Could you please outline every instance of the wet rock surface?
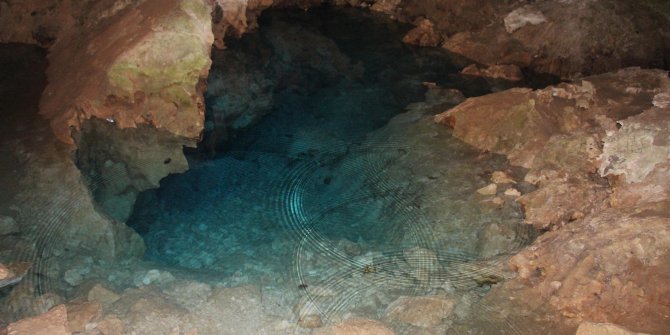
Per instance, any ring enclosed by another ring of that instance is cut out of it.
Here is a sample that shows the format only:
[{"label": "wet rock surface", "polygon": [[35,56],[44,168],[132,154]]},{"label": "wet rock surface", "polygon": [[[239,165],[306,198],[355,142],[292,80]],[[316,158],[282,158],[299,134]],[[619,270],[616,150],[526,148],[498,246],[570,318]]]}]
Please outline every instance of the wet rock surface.
[{"label": "wet rock surface", "polygon": [[[609,74],[585,78],[580,83],[564,84],[538,91],[512,90],[470,100],[447,112],[436,117],[436,121],[454,127],[454,135],[479,148],[505,154],[515,164],[530,168],[524,180],[537,185],[537,190],[522,195],[517,201],[522,204],[526,222],[551,231],[542,235],[529,247],[512,258],[509,265],[517,271],[517,279],[506,284],[493,295],[513,295],[525,301],[547,302],[570,322],[585,320],[616,323],[642,332],[661,333],[669,327],[668,305],[656,298],[667,294],[666,278],[668,221],[667,191],[669,183],[666,122],[670,117],[666,106],[658,101],[669,89],[667,72],[630,68]],[[495,99],[502,108],[497,109],[490,103]]]},{"label": "wet rock surface", "polygon": [[[232,334],[367,334],[471,332],[495,333],[506,327],[552,334],[583,332],[627,332],[616,326],[589,322],[612,322],[633,330],[660,334],[668,330],[668,193],[668,78],[664,72],[629,69],[536,91],[519,89],[469,101],[437,119],[454,127],[453,134],[478,148],[504,156],[524,170],[509,166],[502,157],[473,150],[454,140],[450,131],[432,123],[432,115],[452,107],[464,96],[429,82],[426,102],[413,104],[385,127],[351,144],[345,140],[351,135],[304,130],[291,139],[275,141],[273,149],[290,152],[288,161],[236,155],[228,166],[262,174],[266,164],[306,167],[308,183],[293,189],[288,207],[285,233],[268,238],[267,208],[255,207],[243,218],[263,223],[255,231],[247,226],[218,233],[189,221],[187,216],[160,220],[182,220],[199,241],[223,243],[230,253],[222,258],[213,250],[179,259],[191,270],[167,269],[136,259],[145,249],[137,234],[98,211],[88,192],[91,187],[105,211],[124,221],[138,191],[157,185],[162,176],[187,168],[180,147],[194,144],[204,124],[203,94],[211,43],[224,48],[224,38],[255,29],[259,12],[271,5],[313,6],[314,1],[217,1],[218,9],[200,1],[144,1],[61,2],[46,8],[43,2],[2,2],[0,21],[16,28],[2,30],[0,39],[51,45],[50,85],[43,99],[43,114],[53,122],[10,116],[2,125],[3,148],[12,147],[0,164],[1,182],[11,191],[0,194],[0,262],[7,265],[0,278],[12,280],[11,265],[37,254],[41,257],[26,277],[2,290],[0,318],[7,320],[41,314],[9,325],[10,333],[34,333],[38,328],[62,335],[81,330],[95,334],[219,334],[228,331]],[[609,70],[627,64],[664,65],[659,42],[665,40],[663,12],[649,15],[650,1],[639,6],[617,1],[537,1],[532,4],[483,1],[452,1],[445,8],[436,1],[350,1],[338,1],[339,5],[364,6],[418,26],[398,34],[406,43],[424,46],[439,44],[484,65],[467,71],[471,74],[515,79],[518,72],[499,67],[501,62],[565,77]],[[236,98],[220,103],[220,129],[261,124],[266,108],[277,101],[268,93],[315,77],[290,76],[296,63],[326,78],[362,76],[356,62],[369,66],[375,62],[340,56],[350,51],[318,36],[311,39],[314,49],[294,49],[290,29],[270,35],[270,48],[286,60],[270,72],[283,73],[275,83],[259,79],[260,72],[225,83],[236,71],[219,68],[223,84],[212,86],[212,97],[227,93]],[[80,166],[87,166],[88,186],[70,158],[73,147],[57,141],[70,142],[70,125],[79,129],[81,137],[108,137],[110,141],[79,143]],[[360,90],[360,96],[397,97],[418,81],[387,73],[371,79],[397,83],[392,94]],[[548,232],[509,261],[516,278],[505,267],[509,257],[535,237],[520,224],[519,203],[524,209],[526,222]],[[230,195],[219,191],[207,199],[223,199],[231,209],[259,201],[258,193]],[[335,193],[362,197],[374,210],[365,215],[352,203],[323,203]],[[299,253],[281,252],[296,241],[294,228],[305,227],[319,236],[305,236]],[[267,62],[269,53],[261,48],[257,59],[225,58],[236,68]],[[242,250],[240,240],[262,236],[264,245],[256,255]],[[276,276],[267,268],[286,270],[289,257],[295,255],[297,275]],[[321,220],[328,213],[332,222],[355,222],[349,231],[337,231]],[[399,206],[383,202],[399,192],[410,199]],[[428,297],[451,297],[425,313]],[[361,224],[376,218],[386,222],[383,230]],[[299,99],[292,95],[278,97],[292,107],[300,106]],[[396,189],[378,181],[410,180]],[[397,102],[403,106],[418,95],[414,91]],[[335,107],[349,98],[327,99],[320,98]],[[556,310],[571,327],[557,326]],[[351,186],[363,182],[372,180],[372,190]],[[151,143],[150,153],[139,155],[136,149]],[[374,321],[386,311],[394,322]],[[198,199],[186,199],[181,208],[192,208]],[[207,187],[205,178],[186,189]],[[259,258],[268,264],[244,267]],[[359,155],[348,160],[342,155],[354,151]],[[370,167],[371,157],[385,163]],[[254,147],[251,140],[236,149]],[[565,27],[579,26],[580,35]],[[268,175],[269,182],[286,175]],[[395,236],[391,247],[382,242]],[[243,259],[238,265],[224,258]],[[313,144],[322,140],[328,150]]]}]

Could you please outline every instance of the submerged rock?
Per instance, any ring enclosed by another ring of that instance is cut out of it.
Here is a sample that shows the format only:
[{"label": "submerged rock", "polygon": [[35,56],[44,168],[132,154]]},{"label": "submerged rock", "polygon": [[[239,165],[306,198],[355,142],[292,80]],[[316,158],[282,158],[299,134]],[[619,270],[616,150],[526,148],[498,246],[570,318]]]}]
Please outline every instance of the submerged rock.
[{"label": "submerged rock", "polygon": [[441,324],[443,320],[449,316],[453,310],[455,304],[455,300],[441,296],[424,296],[420,297],[401,297],[394,301],[386,308],[385,317],[391,320],[394,320],[420,327],[433,327]]},{"label": "submerged rock", "polygon": [[312,332],[312,335],[394,335],[395,332],[380,322],[375,320],[363,319],[357,318],[359,319],[350,319],[328,327]]},{"label": "submerged rock", "polygon": [[32,267],[32,263],[28,262],[19,262],[21,263],[4,264],[0,263],[0,288],[20,282],[30,269]]},{"label": "submerged rock", "polygon": [[120,295],[100,284],[95,284],[89,291],[87,295],[87,300],[92,302],[96,302],[101,304],[106,307],[109,306],[120,299]]},{"label": "submerged rock", "polygon": [[102,315],[102,305],[96,302],[74,302],[66,304],[67,312],[68,328],[75,333],[83,333],[91,327],[91,324],[99,319]]},{"label": "submerged rock", "polygon": [[0,236],[14,234],[18,233],[20,231],[18,226],[14,219],[12,217],[6,216],[0,216]]},{"label": "submerged rock", "polygon": [[70,335],[71,333],[67,323],[68,321],[67,309],[64,305],[60,305],[47,312],[38,316],[21,320],[10,324],[7,329],[9,335],[31,335],[38,334],[61,335]]}]

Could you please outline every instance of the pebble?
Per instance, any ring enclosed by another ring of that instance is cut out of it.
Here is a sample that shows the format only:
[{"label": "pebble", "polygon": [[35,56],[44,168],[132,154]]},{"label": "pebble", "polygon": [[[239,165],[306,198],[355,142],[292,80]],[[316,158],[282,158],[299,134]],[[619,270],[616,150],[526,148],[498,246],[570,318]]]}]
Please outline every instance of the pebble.
[{"label": "pebble", "polygon": [[482,195],[495,195],[497,191],[497,185],[494,183],[493,183],[477,190],[478,193]]}]

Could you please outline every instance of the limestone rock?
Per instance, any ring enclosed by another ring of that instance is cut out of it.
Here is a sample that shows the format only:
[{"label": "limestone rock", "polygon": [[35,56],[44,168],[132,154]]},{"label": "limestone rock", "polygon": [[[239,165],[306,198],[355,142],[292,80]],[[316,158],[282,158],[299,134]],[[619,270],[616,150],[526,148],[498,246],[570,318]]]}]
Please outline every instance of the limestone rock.
[{"label": "limestone rock", "polygon": [[446,318],[451,314],[455,304],[454,300],[446,297],[438,296],[424,296],[420,297],[400,297],[389,305],[385,312],[385,317],[392,320],[396,320],[401,322],[406,323],[419,327],[431,327],[439,325]]},{"label": "limestone rock", "polygon": [[[576,1],[567,5],[562,1],[543,1],[524,6],[522,1],[509,6],[498,1],[474,0],[470,1],[450,1],[448,5],[428,7],[424,5],[408,6],[407,12],[411,11],[415,16],[423,15],[429,18],[450,37],[443,42],[443,47],[480,64],[490,65],[501,64],[515,64],[522,68],[530,68],[539,73],[549,73],[565,78],[572,78],[590,74],[603,73],[627,66],[650,64],[662,64],[666,56],[662,55],[662,44],[670,38],[650,27],[668,26],[667,9],[653,8],[659,5],[640,6],[624,1],[605,2],[599,1]],[[482,12],[476,12],[471,8],[480,8]],[[461,15],[461,19],[454,19],[457,13]],[[471,20],[461,24],[460,20]]]},{"label": "limestone rock", "polygon": [[15,234],[19,232],[19,228],[17,224],[13,218],[8,216],[0,216],[0,236],[5,235]]},{"label": "limestone rock", "polygon": [[429,19],[423,19],[419,21],[416,27],[409,31],[403,38],[403,42],[409,44],[421,46],[425,46],[434,47],[438,46],[441,42],[441,37],[438,32],[435,32],[434,25]]},{"label": "limestone rock", "polygon": [[9,325],[7,329],[8,331],[8,335],[31,335],[38,334],[61,335],[70,335],[71,331],[68,329],[67,320],[67,311],[65,305],[60,305],[48,311],[48,312],[35,317],[20,320]]},{"label": "limestone rock", "polygon": [[521,28],[527,25],[536,25],[547,22],[547,18],[543,15],[541,11],[531,5],[527,5],[517,9],[509,13],[504,19],[505,28],[508,33],[512,33]]},{"label": "limestone rock", "polygon": [[518,66],[514,65],[499,64],[493,65],[483,68],[481,68],[475,64],[471,64],[462,70],[461,73],[468,75],[480,77],[485,77],[497,79],[502,79],[512,81],[519,81],[523,79],[523,74],[521,70]]},{"label": "limestone rock", "polygon": [[435,272],[439,269],[439,264],[438,260],[437,255],[434,251],[427,249],[419,247],[414,247],[403,251],[403,255],[405,260],[412,268],[417,269],[424,269],[430,273]]},{"label": "limestone rock", "polygon": [[494,171],[491,177],[491,181],[496,184],[516,184],[516,181],[512,178],[506,173],[502,171]]},{"label": "limestone rock", "polygon": [[101,335],[121,335],[125,334],[125,326],[124,322],[114,315],[109,315],[96,324],[95,329],[101,333]]},{"label": "limestone rock", "polygon": [[111,290],[100,284],[95,284],[89,291],[87,295],[87,300],[92,302],[96,302],[101,304],[104,306],[108,306],[120,299],[120,295],[119,295]]},{"label": "limestone rock", "polygon": [[331,326],[313,331],[311,335],[394,335],[394,332],[379,321],[367,319],[350,319]]},{"label": "limestone rock", "polygon": [[32,267],[32,263],[28,262],[19,262],[21,263],[4,264],[0,263],[0,288],[20,282],[30,269]]},{"label": "limestone rock", "polygon": [[525,216],[524,221],[534,226],[538,229],[547,229],[553,226],[560,226],[581,218],[585,214],[604,207],[608,192],[607,188],[602,185],[594,184],[585,180],[574,179],[566,182],[560,181],[547,183],[537,190],[522,196],[516,200],[523,206]]},{"label": "limestone rock", "polygon": [[87,329],[87,325],[97,320],[102,314],[102,305],[96,302],[75,302],[66,304],[67,312],[68,328],[73,332],[78,333],[82,333]]},{"label": "limestone rock", "polygon": [[490,184],[477,190],[477,194],[478,193],[482,195],[495,195],[497,191],[497,186],[495,183],[491,183],[493,184]]},{"label": "limestone rock", "polygon": [[615,175],[623,175],[627,183],[639,183],[658,165],[670,160],[670,115],[670,109],[652,108],[639,115],[627,118],[618,122],[621,126],[619,130],[611,133],[605,138],[599,171],[602,176]]},{"label": "limestone rock", "polygon": [[138,286],[147,285],[164,285],[169,283],[175,280],[175,278],[170,272],[166,271],[161,271],[157,269],[152,269],[145,272],[143,271],[136,274],[133,280],[134,285]]},{"label": "limestone rock", "polygon": [[478,234],[479,241],[478,242],[478,249],[481,256],[487,258],[512,251],[519,246],[515,242],[516,235],[513,228],[503,223],[491,223]]},{"label": "limestone rock", "polygon": [[[661,72],[630,68],[613,73],[586,78],[577,84],[561,85],[540,90],[514,89],[468,100],[455,108],[436,116],[434,121],[452,126],[455,136],[481,149],[506,155],[512,164],[530,168],[525,180],[536,184],[540,188],[519,198],[526,215],[526,222],[542,229],[571,222],[603,206],[603,202],[609,194],[605,182],[592,177],[601,161],[601,151],[598,143],[609,134],[615,134],[613,127],[614,120],[630,117],[652,107],[652,100],[655,95],[670,88],[670,80]],[[664,147],[659,147],[662,151],[657,156],[657,163],[666,156]],[[659,121],[660,114],[654,117]]]},{"label": "limestone rock", "polygon": [[311,297],[308,296],[303,298],[298,302],[294,308],[294,313],[297,317],[299,326],[305,328],[318,328],[322,326],[321,312],[319,308],[315,303]]},{"label": "limestone rock", "polygon": [[521,194],[517,189],[513,188],[507,188],[509,189],[505,190],[504,195],[515,198],[517,198],[521,196]]},{"label": "limestone rock", "polygon": [[613,324],[607,323],[600,323],[584,322],[580,324],[575,335],[647,335],[645,334],[632,332],[621,327]]},{"label": "limestone rock", "polygon": [[384,13],[390,15],[394,14],[395,11],[402,1],[403,0],[377,0],[370,8],[371,10]]},{"label": "limestone rock", "polygon": [[670,312],[670,308],[654,298],[669,293],[667,270],[670,266],[667,260],[668,252],[666,246],[670,244],[670,218],[659,216],[652,211],[635,214],[635,208],[604,210],[557,230],[541,235],[533,245],[512,258],[510,264],[524,282],[533,284],[515,292],[516,296],[527,301],[537,300],[539,304],[548,303],[565,316],[572,318],[595,319],[616,318],[619,324],[655,334],[668,326],[662,315]]}]

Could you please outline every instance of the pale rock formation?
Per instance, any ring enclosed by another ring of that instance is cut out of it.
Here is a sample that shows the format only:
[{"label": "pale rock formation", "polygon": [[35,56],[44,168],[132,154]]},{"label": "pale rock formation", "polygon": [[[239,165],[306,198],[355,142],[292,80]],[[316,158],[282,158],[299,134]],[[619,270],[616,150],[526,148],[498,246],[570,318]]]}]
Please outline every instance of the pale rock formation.
[{"label": "pale rock formation", "polygon": [[518,66],[514,65],[502,64],[497,64],[493,65],[483,68],[481,68],[475,64],[471,64],[462,70],[461,73],[468,75],[480,77],[484,77],[496,79],[502,79],[510,81],[518,81],[523,80],[523,75],[521,70]]},{"label": "pale rock formation", "polygon": [[490,184],[477,190],[477,194],[478,193],[482,195],[495,195],[497,192],[497,186],[495,183],[491,183],[493,184]]},{"label": "pale rock formation", "polygon": [[491,177],[491,181],[496,184],[516,184],[516,181],[506,173],[502,171],[496,171],[494,172],[493,172]]},{"label": "pale rock formation", "polygon": [[4,264],[0,263],[0,288],[6,286],[15,284],[21,281],[28,271],[32,267],[32,263],[28,262],[18,262],[20,263]]},{"label": "pale rock formation", "polygon": [[384,13],[389,15],[393,15],[395,12],[398,6],[401,4],[402,0],[376,0],[374,4],[370,7],[371,10]]},{"label": "pale rock formation", "polygon": [[617,131],[611,131],[609,136],[605,139],[599,172],[602,176],[619,175],[625,178],[626,183],[638,183],[643,181],[657,166],[670,161],[670,109],[657,107],[638,115],[617,122],[622,128]]},{"label": "pale rock formation", "polygon": [[38,316],[21,320],[9,325],[7,329],[9,335],[33,335],[38,334],[61,335],[70,335],[71,332],[67,324],[68,319],[66,307],[64,305],[60,305],[47,312]]},{"label": "pale rock formation", "polygon": [[531,5],[527,5],[510,12],[504,19],[504,23],[506,31],[510,34],[522,28],[527,25],[536,25],[541,24],[547,22],[547,18],[543,15],[541,11]]},{"label": "pale rock formation", "polygon": [[646,335],[648,334],[638,333],[632,332],[626,329],[616,325],[608,323],[601,323],[583,322],[579,327],[575,335]]}]

